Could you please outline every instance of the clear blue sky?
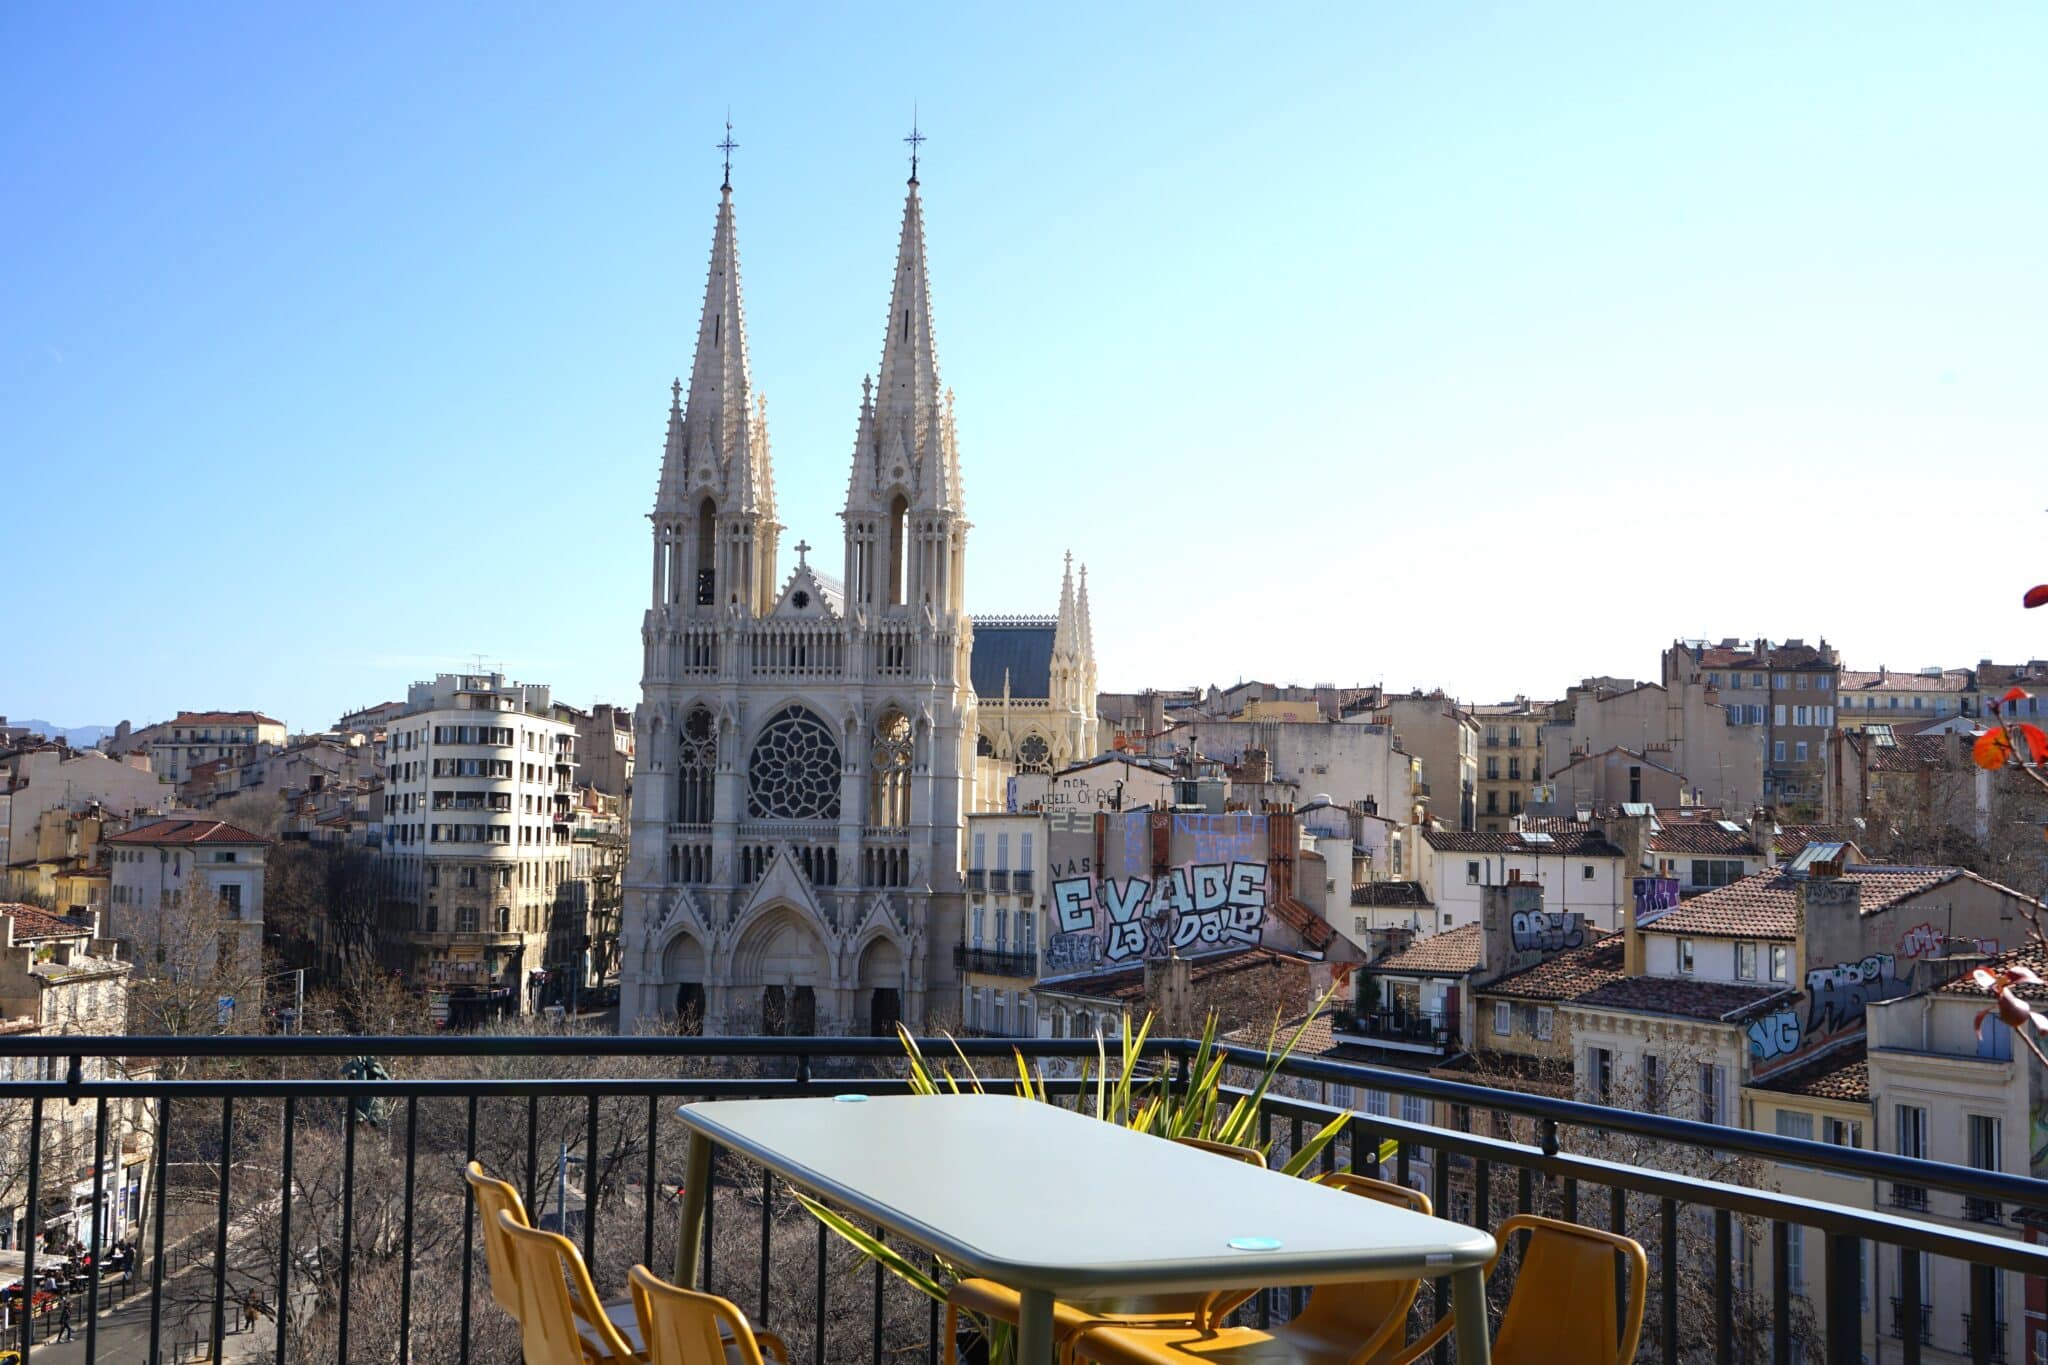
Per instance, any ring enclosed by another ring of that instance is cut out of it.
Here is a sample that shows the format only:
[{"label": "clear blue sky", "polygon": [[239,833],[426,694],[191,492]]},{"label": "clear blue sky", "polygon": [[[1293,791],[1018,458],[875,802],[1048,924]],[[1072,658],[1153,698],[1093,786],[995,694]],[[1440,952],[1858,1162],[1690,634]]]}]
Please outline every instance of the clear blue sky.
[{"label": "clear blue sky", "polygon": [[651,505],[670,377],[687,371],[717,192],[716,139],[729,104],[754,376],[769,397],[783,520],[833,563],[860,381],[879,356],[913,99],[930,134],[924,179],[944,376],[958,390],[977,611],[1051,610],[1063,547],[1090,562],[1104,686],[1269,678],[1443,685],[1469,698],[1555,693],[1585,673],[1649,674],[1674,635],[1828,635],[1861,668],[2048,654],[2048,624],[2016,599],[2048,574],[2048,382],[2044,382],[2048,11],[2038,6],[1337,6],[983,7],[979,6],[0,6],[0,559],[11,602],[0,711],[74,724],[159,718],[178,707],[256,706],[306,728],[479,654],[576,702],[636,699]]}]

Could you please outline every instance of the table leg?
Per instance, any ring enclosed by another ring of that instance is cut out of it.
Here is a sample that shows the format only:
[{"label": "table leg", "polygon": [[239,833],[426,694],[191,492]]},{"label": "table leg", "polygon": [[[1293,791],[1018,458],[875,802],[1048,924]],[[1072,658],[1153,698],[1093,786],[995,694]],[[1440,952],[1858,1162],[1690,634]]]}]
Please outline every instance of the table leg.
[{"label": "table leg", "polygon": [[688,1135],[682,1208],[674,1266],[673,1283],[685,1289],[695,1289],[705,1211],[711,1191],[712,1144],[707,1137],[693,1130]]},{"label": "table leg", "polygon": [[1485,1271],[1483,1267],[1471,1266],[1452,1273],[1453,1313],[1458,1365],[1490,1365]]},{"label": "table leg", "polygon": [[1017,1365],[1052,1365],[1054,1339],[1053,1299],[1050,1293],[1040,1290],[1023,1290],[1020,1297],[1019,1327],[1015,1360]]}]

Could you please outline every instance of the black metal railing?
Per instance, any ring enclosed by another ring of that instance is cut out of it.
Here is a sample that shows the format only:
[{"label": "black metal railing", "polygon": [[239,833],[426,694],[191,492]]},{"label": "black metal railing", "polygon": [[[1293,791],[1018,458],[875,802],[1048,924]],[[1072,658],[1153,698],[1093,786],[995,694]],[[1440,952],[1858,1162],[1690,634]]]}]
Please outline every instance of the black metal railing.
[{"label": "black metal railing", "polygon": [[[900,1045],[887,1039],[566,1036],[109,1038],[25,1036],[8,1041],[12,1056],[61,1061],[61,1078],[0,1082],[7,1134],[27,1136],[20,1205],[39,1210],[84,1170],[99,1208],[111,1142],[150,1148],[150,1183],[133,1228],[89,1218],[87,1292],[104,1293],[107,1239],[134,1233],[133,1297],[112,1315],[74,1314],[82,1352],[58,1360],[168,1362],[182,1349],[218,1360],[232,1336],[242,1360],[319,1363],[375,1359],[467,1362],[517,1358],[517,1338],[491,1301],[461,1163],[474,1158],[519,1186],[536,1221],[566,1230],[605,1286],[616,1289],[630,1263],[670,1264],[685,1143],[673,1107],[698,1098],[906,1091]],[[1994,1296],[2024,1293],[2015,1277],[2048,1275],[2048,1250],[1994,1231],[1816,1201],[1767,1188],[1771,1162],[2031,1209],[2048,1207],[2048,1182],[1334,1060],[1291,1059],[1257,1102],[1259,1134],[1281,1161],[1340,1111],[1323,1102],[1335,1089],[1410,1098],[1439,1123],[1352,1113],[1319,1168],[1344,1166],[1426,1188],[1438,1209],[1490,1229],[1511,1211],[1534,1211],[1622,1230],[1646,1244],[1653,1266],[1641,1358],[1666,1361],[1787,1360],[1802,1341],[1841,1365],[1859,1360],[1866,1302],[1891,1304],[1905,1362],[1918,1362],[1930,1319],[1962,1310],[1970,1358],[1995,1362],[2010,1349]],[[726,1153],[716,1163],[703,1237],[702,1281],[784,1335],[795,1361],[942,1363],[938,1307],[828,1235],[762,1170]],[[1043,1067],[1056,1101],[1093,1104],[1095,1041],[995,1038],[927,1041],[926,1057],[977,1061],[989,1086],[1017,1085],[1014,1052]],[[1148,1077],[1184,1085],[1195,1043],[1165,1038],[1136,1053]],[[1967,1302],[1919,1302],[1929,1257],[1962,1266]],[[1299,1308],[1298,1291],[1266,1291],[1239,1312],[1268,1324]],[[43,1354],[53,1318],[14,1322],[23,1365]],[[337,1066],[373,1054],[396,1079],[334,1080]],[[1225,1048],[1239,1094],[1265,1060],[1256,1049]],[[23,1283],[36,1284],[53,1252],[37,1238],[24,1250]],[[128,1079],[84,1079],[88,1057],[127,1067]],[[1418,1300],[1426,1316],[1447,1311],[1447,1286],[1429,1285]],[[44,1141],[58,1132],[83,1145],[60,1155]]]},{"label": "black metal railing", "polygon": [[978,946],[957,945],[954,949],[954,966],[958,970],[1022,979],[1037,979],[1037,964],[1035,952],[985,948]]},{"label": "black metal railing", "polygon": [[1455,1034],[1442,1016],[1423,1013],[1378,1011],[1356,1014],[1349,1031],[1371,1038],[1428,1044],[1439,1047],[1448,1046]]},{"label": "black metal railing", "polygon": [[[1908,1332],[1908,1311],[1902,1296],[1893,1296],[1889,1299],[1892,1317],[1890,1335],[1897,1339],[1904,1339]],[[1916,1307],[1918,1318],[1917,1340],[1923,1345],[1931,1343],[1932,1333],[1930,1319],[1923,1307]]]},{"label": "black metal railing", "polygon": [[[1990,1359],[1995,1361],[2004,1360],[2006,1356],[2004,1340],[2008,1324],[2001,1318],[1995,1318],[1990,1321],[1991,1335]],[[1963,1312],[1961,1316],[1964,1343],[1966,1350],[1975,1337],[1975,1319],[1971,1312]]]}]

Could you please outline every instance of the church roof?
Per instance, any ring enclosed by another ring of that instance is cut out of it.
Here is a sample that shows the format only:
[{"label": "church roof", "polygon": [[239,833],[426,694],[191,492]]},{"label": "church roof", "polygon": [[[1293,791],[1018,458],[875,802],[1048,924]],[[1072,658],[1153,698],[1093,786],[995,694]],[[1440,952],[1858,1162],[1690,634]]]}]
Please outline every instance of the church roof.
[{"label": "church roof", "polygon": [[1051,693],[1051,665],[1058,622],[1054,617],[975,618],[970,674],[975,693],[985,701],[1002,696],[1007,672],[1010,695],[1020,699],[1047,699]]}]

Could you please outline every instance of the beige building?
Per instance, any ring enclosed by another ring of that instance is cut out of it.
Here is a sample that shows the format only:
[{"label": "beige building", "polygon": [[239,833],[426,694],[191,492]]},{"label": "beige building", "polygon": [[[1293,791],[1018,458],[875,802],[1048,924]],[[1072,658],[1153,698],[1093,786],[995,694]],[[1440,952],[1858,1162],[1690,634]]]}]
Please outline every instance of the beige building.
[{"label": "beige building", "polygon": [[580,782],[612,797],[623,798],[630,792],[634,768],[634,735],[631,708],[599,702],[588,713],[558,704],[576,728],[577,775]]},{"label": "beige building", "polygon": [[130,945],[130,956],[173,950],[183,956],[199,938],[225,945],[231,932],[236,938],[245,964],[259,962],[263,943],[263,903],[266,838],[215,819],[171,817],[149,821],[107,839],[113,892],[107,935]]},{"label": "beige building", "polygon": [[1825,815],[1825,780],[1831,739],[1837,721],[1840,669],[1839,655],[1823,639],[1815,646],[1795,638],[1776,644],[1761,638],[1751,642],[1729,639],[1713,645],[1703,641],[1678,642],[1664,652],[1664,683],[1669,686],[1702,682],[1725,706],[1730,722],[1760,731],[1765,760],[1760,803],[1808,815]]},{"label": "beige building", "polygon": [[443,674],[409,688],[407,707],[388,728],[383,853],[385,884],[381,951],[387,962],[427,992],[437,1014],[459,1022],[486,1012],[535,1009],[557,904],[572,882],[572,808],[575,791],[575,727],[555,716],[547,686],[510,682],[502,674]]},{"label": "beige building", "polygon": [[1093,807],[1070,806],[1051,816],[1041,813],[970,815],[968,819],[965,921],[955,953],[962,983],[958,1009],[960,1027],[971,1032],[1009,1036],[1037,1036],[1039,1019],[1032,987],[1041,973],[1040,925],[1050,866],[1049,820],[1093,819]]},{"label": "beige building", "polygon": [[1476,705],[1470,711],[1480,728],[1478,757],[1476,829],[1481,832],[1506,832],[1514,816],[1521,814],[1544,779],[1543,737],[1552,705],[1517,696],[1512,702]]},{"label": "beige building", "polygon": [[1688,805],[1692,796],[1683,774],[1638,751],[1618,747],[1596,752],[1576,755],[1547,775],[1551,805],[1561,814],[1569,812],[1579,816],[1608,812],[1624,804],[1672,808]]},{"label": "beige building", "polygon": [[1843,670],[1838,679],[1839,701],[1835,724],[1844,731],[1860,731],[1873,724],[1894,724],[1971,714],[1976,687],[1975,673],[1968,669],[1924,668],[1916,672],[1897,672],[1882,667],[1874,672]]},{"label": "beige building", "polygon": [[1398,736],[1402,749],[1422,760],[1423,778],[1430,792],[1432,817],[1443,827],[1463,831],[1474,831],[1477,818],[1480,726],[1473,716],[1439,691],[1387,696],[1373,720],[1386,725]]},{"label": "beige building", "polygon": [[47,811],[75,812],[96,804],[111,816],[125,817],[160,806],[168,794],[140,753],[125,761],[94,750],[74,750],[51,743],[0,754],[0,866],[35,855],[35,832]]},{"label": "beige building", "polygon": [[[94,919],[72,920],[23,904],[0,904],[0,1042],[7,1036],[62,1034],[120,1035],[127,1032],[127,985],[130,968],[113,940],[100,937]],[[49,1103],[43,1107],[41,1227],[89,1241],[94,1209],[94,1105]],[[101,1182],[106,1197],[101,1216],[103,1241],[111,1241],[140,1220],[149,1150],[134,1107],[117,1100],[108,1107],[108,1141]],[[30,1233],[26,1183],[27,1104],[0,1105],[0,1249],[20,1248]],[[66,1066],[62,1059],[0,1057],[0,1080],[59,1080]],[[84,1080],[120,1079],[115,1062],[91,1057],[79,1059]]]},{"label": "beige building", "polygon": [[[1667,679],[1666,685],[1596,677],[1569,689],[1564,700],[1553,704],[1544,737],[1545,780],[1580,756],[1627,748],[1682,775],[1687,805],[1714,807],[1729,815],[1744,816],[1762,800],[1765,749],[1763,731],[1737,723],[1736,713],[1724,704],[1720,689],[1700,679]],[[1545,812],[1561,813],[1547,785],[1536,797]]]},{"label": "beige building", "polygon": [[282,746],[288,737],[284,723],[254,711],[179,712],[173,719],[130,732],[122,726],[107,746],[110,752],[121,753],[138,749],[148,754],[153,769],[162,781],[175,785],[185,782],[196,766],[209,762],[239,759],[260,745]]}]

